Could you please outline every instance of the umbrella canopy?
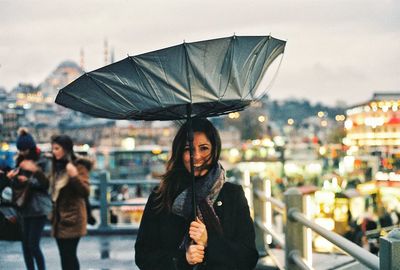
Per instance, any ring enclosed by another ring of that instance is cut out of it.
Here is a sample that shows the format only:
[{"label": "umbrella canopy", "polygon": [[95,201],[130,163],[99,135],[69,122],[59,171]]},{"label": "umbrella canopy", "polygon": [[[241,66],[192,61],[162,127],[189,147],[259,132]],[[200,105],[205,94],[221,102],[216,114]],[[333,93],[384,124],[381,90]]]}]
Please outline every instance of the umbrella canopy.
[{"label": "umbrella canopy", "polygon": [[[191,117],[206,117],[224,114],[242,109],[265,93],[264,85],[266,70],[274,60],[284,51],[285,41],[279,40],[269,36],[233,36],[229,37],[183,44],[135,56],[130,56],[120,61],[85,74],[59,91],[55,102],[66,107],[97,117],[116,119],[151,120],[179,120]],[[190,104],[191,111],[188,116],[187,104]]]}]

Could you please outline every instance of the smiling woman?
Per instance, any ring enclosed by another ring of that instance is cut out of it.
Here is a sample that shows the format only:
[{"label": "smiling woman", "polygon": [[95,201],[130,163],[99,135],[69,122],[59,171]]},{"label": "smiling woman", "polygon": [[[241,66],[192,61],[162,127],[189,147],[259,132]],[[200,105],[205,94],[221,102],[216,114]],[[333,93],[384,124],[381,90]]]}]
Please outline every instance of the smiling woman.
[{"label": "smiling woman", "polygon": [[185,270],[192,269],[194,265],[201,264],[201,270],[225,270],[229,269],[244,270],[253,269],[258,259],[258,255],[255,245],[255,237],[253,223],[250,216],[249,209],[243,190],[240,186],[225,182],[225,171],[219,162],[221,147],[221,141],[218,132],[209,120],[203,119],[193,119],[192,128],[194,133],[193,152],[195,171],[195,192],[198,214],[196,220],[192,221],[193,211],[191,203],[192,193],[190,170],[190,156],[188,146],[188,123],[183,124],[174,139],[170,159],[167,164],[167,171],[162,177],[161,185],[153,191],[147,202],[141,222],[135,246],[136,263],[140,269],[166,270]]},{"label": "smiling woman", "polygon": [[[206,174],[208,170],[208,166],[210,165],[211,161],[210,159],[212,146],[205,133],[203,132],[195,132],[194,135],[193,148],[194,168],[194,172],[195,176],[202,176]],[[187,171],[190,172],[190,156],[189,145],[187,144],[184,149],[183,158],[184,165]]]}]

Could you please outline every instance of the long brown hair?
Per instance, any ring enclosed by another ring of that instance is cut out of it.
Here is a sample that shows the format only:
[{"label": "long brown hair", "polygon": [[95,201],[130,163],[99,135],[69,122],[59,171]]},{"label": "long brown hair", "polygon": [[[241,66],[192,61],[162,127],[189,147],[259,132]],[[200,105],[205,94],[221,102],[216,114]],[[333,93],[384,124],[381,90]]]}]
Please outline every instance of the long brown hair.
[{"label": "long brown hair", "polygon": [[[156,191],[157,195],[158,202],[155,209],[171,211],[173,201],[178,194],[179,191],[184,187],[188,186],[189,174],[184,165],[183,160],[183,154],[187,145],[188,123],[186,122],[179,129],[173,141],[171,155],[167,163],[166,173],[160,177],[162,178],[160,185]],[[221,140],[218,131],[209,120],[202,118],[200,119],[192,119],[192,128],[193,132],[203,132],[212,145],[210,160],[211,159],[210,168],[216,165],[219,159],[221,151]]]}]

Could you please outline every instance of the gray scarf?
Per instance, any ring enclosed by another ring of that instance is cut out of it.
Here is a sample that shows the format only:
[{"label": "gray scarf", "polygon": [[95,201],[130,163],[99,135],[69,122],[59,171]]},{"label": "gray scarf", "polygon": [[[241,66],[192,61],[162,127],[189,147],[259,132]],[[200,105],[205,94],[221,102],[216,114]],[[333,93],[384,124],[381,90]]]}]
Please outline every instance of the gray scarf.
[{"label": "gray scarf", "polygon": [[[219,194],[225,182],[225,171],[219,162],[217,165],[210,169],[208,173],[204,176],[196,178],[195,186],[196,194],[197,210],[199,218],[206,225],[207,229],[213,229],[222,234],[222,230],[219,219],[214,210],[213,205]],[[172,212],[177,215],[184,217],[186,220],[190,220],[193,216],[192,201],[192,187],[190,187],[181,192],[176,198],[172,206]]]}]

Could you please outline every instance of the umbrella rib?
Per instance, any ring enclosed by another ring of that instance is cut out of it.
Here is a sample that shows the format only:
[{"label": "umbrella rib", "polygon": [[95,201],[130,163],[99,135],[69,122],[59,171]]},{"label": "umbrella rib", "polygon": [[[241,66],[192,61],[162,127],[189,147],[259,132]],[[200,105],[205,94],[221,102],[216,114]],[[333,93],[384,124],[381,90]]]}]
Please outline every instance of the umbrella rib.
[{"label": "umbrella rib", "polygon": [[[256,49],[255,54],[257,55],[260,51],[265,45],[267,42],[267,47],[269,44],[270,36],[268,36],[265,41],[264,41],[262,45],[257,46]],[[244,84],[245,86],[248,81],[251,73],[252,72],[248,72],[248,73],[245,80]],[[256,64],[256,59],[253,59],[251,63],[251,70],[255,69],[254,68],[255,62]],[[252,90],[251,88],[247,94],[246,94],[244,98],[246,98],[251,94],[254,89],[253,87]]]},{"label": "umbrella rib", "polygon": [[138,110],[137,106],[124,97],[112,88],[103,83],[102,81],[92,77],[90,74],[86,74],[93,82],[93,83],[107,95],[112,99],[118,103],[119,103],[118,100],[108,93],[107,89],[108,90],[112,92],[130,105]]},{"label": "umbrella rib", "polygon": [[[141,77],[145,79],[151,87],[152,90],[154,87],[150,81],[148,79],[140,65],[136,62],[134,57],[129,56],[130,62],[136,70],[138,72],[139,76],[142,75]],[[159,97],[157,93],[153,89],[153,94],[155,95],[156,99],[152,99],[158,103],[158,105],[163,106]],[[152,95],[149,90],[143,83],[140,79],[142,86],[151,97]]]},{"label": "umbrella rib", "polygon": [[[258,51],[260,51],[262,47],[267,46],[267,50],[268,52],[268,47],[270,46],[272,38],[271,36],[268,36],[266,40],[261,47],[260,45]],[[253,92],[256,87],[255,85],[245,96],[244,99],[245,99]],[[271,53],[272,54],[267,54],[267,57],[265,61],[264,62],[264,66],[267,61],[273,54]],[[267,70],[269,66],[268,64],[264,71],[262,71],[263,73],[264,74]],[[259,96],[262,97],[267,91],[267,90],[268,89],[264,90],[262,95]],[[252,64],[253,65],[252,69],[254,68],[255,62],[254,60]],[[275,59],[279,54],[278,52],[278,55],[272,58]],[[279,44],[278,48],[282,47]],[[248,76],[247,75],[246,81],[248,80]],[[258,81],[257,86],[259,83]],[[255,101],[258,100],[257,98]],[[276,50],[276,48],[273,49]]]},{"label": "umbrella rib", "polygon": [[[236,38],[234,35],[231,40],[232,48],[233,52],[231,54],[231,62],[233,61],[234,55],[234,49],[235,47],[233,42],[234,42]],[[247,98],[249,96],[252,91],[251,89],[242,99],[242,100]],[[229,83],[228,83],[226,88],[221,98],[225,96],[226,92],[227,92]],[[233,73],[232,72],[233,65],[229,65],[231,66],[229,72],[230,72],[229,74]],[[232,110],[229,112],[240,111],[238,110],[243,110],[243,108],[236,110]],[[264,42],[264,43],[259,50],[263,47],[268,40]],[[237,101],[237,104],[240,104],[241,102],[242,101]],[[245,81],[245,83],[246,83],[248,79],[248,75]],[[237,105],[232,105],[232,107],[235,107]],[[256,61],[253,61],[253,67],[255,62]],[[216,106],[215,104],[214,109]],[[269,39],[269,36],[268,37]]]},{"label": "umbrella rib", "polygon": [[184,41],[183,46],[185,54],[186,66],[186,75],[189,88],[190,99],[190,103],[192,103],[193,104],[192,89],[189,73],[189,63],[191,66],[191,63],[190,58],[187,49],[186,41],[185,43]]},{"label": "umbrella rib", "polygon": [[[129,90],[132,89],[134,90],[133,92],[138,96],[140,96],[146,99],[152,100],[152,99],[145,95],[141,94],[141,92],[140,91],[134,91],[137,90],[138,89],[133,88],[129,88]],[[126,84],[116,75],[116,76],[121,84],[124,85]],[[129,100],[126,101],[129,102]],[[134,105],[133,103],[132,105]]]},{"label": "umbrella rib", "polygon": [[259,98],[256,98],[257,101],[261,100],[262,97],[268,92],[269,92],[270,88],[272,88],[272,86],[276,80],[277,77],[280,70],[281,65],[283,61],[283,56],[280,60],[279,64],[278,65],[277,70],[270,82],[268,86],[267,84],[266,90],[263,93]]},{"label": "umbrella rib", "polygon": [[[231,56],[231,64],[233,61],[234,51],[234,45],[232,45],[234,41],[235,39],[236,41],[236,36],[232,36],[231,38],[230,47],[232,46],[232,50],[233,50],[230,54]],[[219,97],[219,102],[224,103],[220,101],[222,100],[222,99],[225,95],[228,89],[229,84],[229,80],[226,85],[225,89],[221,95]],[[215,104],[214,102],[212,109],[209,109],[208,112],[214,110],[217,106],[216,102]],[[232,73],[232,65],[229,66],[231,66],[229,70],[229,77],[228,75],[229,79]],[[206,113],[203,113],[203,115],[206,115]],[[231,112],[230,110],[229,112]]]},{"label": "umbrella rib", "polygon": [[[234,51],[234,43],[236,39],[236,37],[235,35],[231,37],[230,47],[232,47],[232,52],[230,52],[230,63],[234,62],[233,61],[235,49]],[[221,100],[225,95],[228,89],[230,83],[230,79],[227,83],[225,88],[222,94],[220,95],[219,99]],[[232,65],[230,65],[229,72],[229,78],[231,77],[232,71]]]},{"label": "umbrella rib", "polygon": [[[172,85],[169,80],[166,69],[165,68],[162,61],[161,62],[159,56],[158,59],[157,57],[158,63],[163,72],[162,75],[163,73],[164,79],[166,84],[172,88]],[[172,95],[169,96],[172,97],[173,102],[171,103],[175,103],[176,101],[176,96],[172,94]]]},{"label": "umbrella rib", "polygon": [[[137,62],[136,64],[134,57],[129,56],[130,62],[139,74],[141,74],[143,78],[147,81],[152,88],[153,90],[153,86],[152,85],[144,73],[143,69],[141,67]],[[168,107],[163,106],[159,97],[155,91],[154,92],[156,99],[152,99],[157,102],[157,104],[165,110],[169,112],[173,115],[180,117],[180,115],[168,109]],[[142,81],[139,82],[143,85],[142,86],[150,96],[152,96],[147,87],[146,88]]]}]

